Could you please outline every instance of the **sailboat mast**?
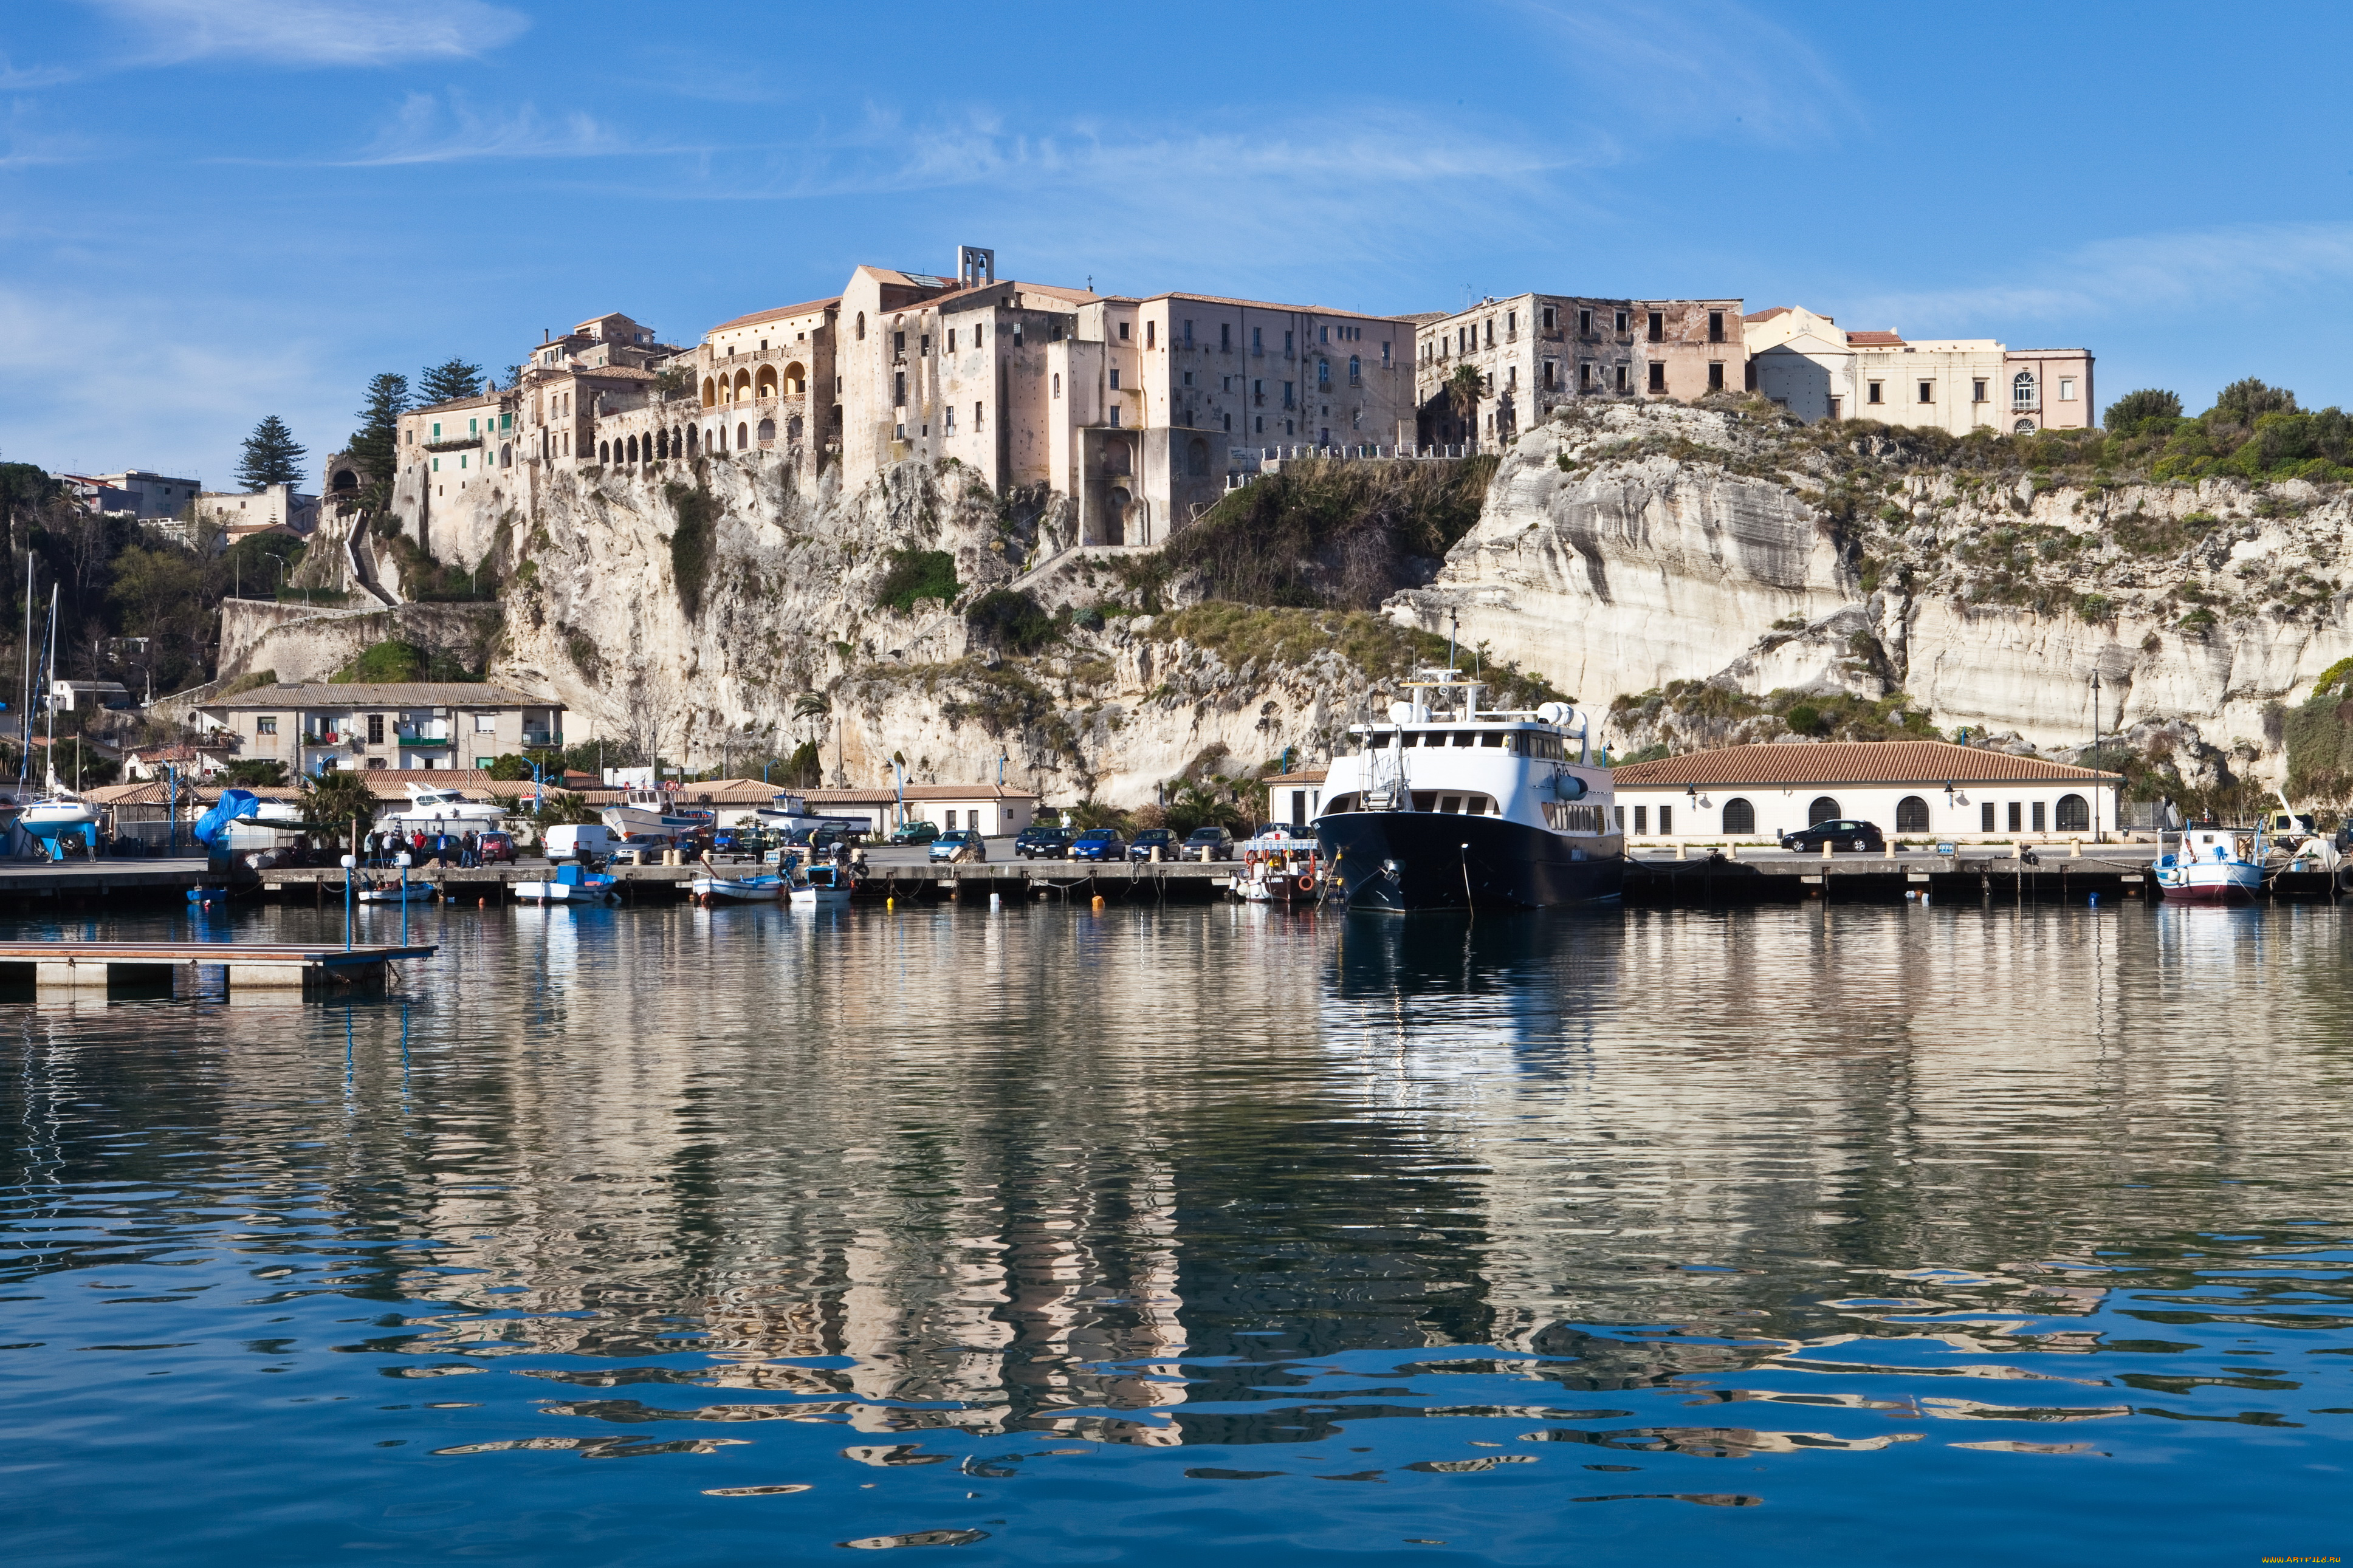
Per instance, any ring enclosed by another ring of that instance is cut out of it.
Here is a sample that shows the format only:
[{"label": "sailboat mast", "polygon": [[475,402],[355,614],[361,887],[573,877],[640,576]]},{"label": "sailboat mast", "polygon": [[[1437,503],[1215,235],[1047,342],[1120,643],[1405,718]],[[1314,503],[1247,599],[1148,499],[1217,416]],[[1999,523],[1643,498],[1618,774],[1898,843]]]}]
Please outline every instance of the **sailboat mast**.
[{"label": "sailboat mast", "polygon": [[53,583],[52,598],[48,619],[47,647],[42,682],[47,722],[47,742],[46,762],[48,793],[57,794],[58,784],[54,763],[55,709],[53,684],[56,679],[55,650],[59,584]]},{"label": "sailboat mast", "polygon": [[24,663],[24,696],[19,716],[20,740],[20,763],[19,785],[20,791],[29,777],[29,753],[32,682],[32,654],[31,633],[35,560],[29,546],[29,536],[26,553],[27,576],[25,601],[25,623],[23,647]]}]

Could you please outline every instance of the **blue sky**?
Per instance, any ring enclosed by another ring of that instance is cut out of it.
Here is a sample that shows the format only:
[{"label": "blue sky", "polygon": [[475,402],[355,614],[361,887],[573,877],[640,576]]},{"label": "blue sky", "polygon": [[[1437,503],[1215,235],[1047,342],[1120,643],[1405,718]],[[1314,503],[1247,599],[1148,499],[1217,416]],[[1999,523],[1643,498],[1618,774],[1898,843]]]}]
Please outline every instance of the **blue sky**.
[{"label": "blue sky", "polygon": [[2353,402],[2353,150],[2340,72],[2353,10],[2277,5],[2232,18],[2192,5],[1960,6],[1592,3],[1006,7],[537,5],[525,0],[61,0],[0,9],[0,458],[78,472],[152,467],[227,488],[243,434],[273,411],[321,458],[349,435],[367,376],[462,355],[498,369],[551,328],[617,308],[682,342],[733,314],[832,294],[858,261],[947,271],[958,242],[994,246],[1004,274],[1135,293],[1172,288],[1401,312],[1529,289],[1807,304],[1849,325],[2094,349],[2101,402],[2150,384],[2178,389],[2194,412],[2239,374],[2293,385],[2308,405]]}]

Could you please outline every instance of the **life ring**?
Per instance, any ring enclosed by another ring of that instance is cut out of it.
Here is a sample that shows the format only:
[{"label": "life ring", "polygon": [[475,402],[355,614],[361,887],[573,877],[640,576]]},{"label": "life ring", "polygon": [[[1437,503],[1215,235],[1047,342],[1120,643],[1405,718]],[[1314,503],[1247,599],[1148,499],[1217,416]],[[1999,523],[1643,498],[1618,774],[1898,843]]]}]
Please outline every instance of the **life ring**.
[{"label": "life ring", "polygon": [[1314,885],[1314,879],[1312,875],[1303,874],[1297,878],[1296,885],[1299,890],[1303,892],[1312,891]]}]

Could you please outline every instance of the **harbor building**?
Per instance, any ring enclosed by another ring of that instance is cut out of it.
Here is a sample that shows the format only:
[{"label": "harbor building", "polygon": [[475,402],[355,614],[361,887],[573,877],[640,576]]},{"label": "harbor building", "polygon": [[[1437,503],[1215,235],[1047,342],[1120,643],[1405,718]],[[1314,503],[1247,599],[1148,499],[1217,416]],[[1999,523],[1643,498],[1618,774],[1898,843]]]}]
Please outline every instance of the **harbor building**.
[{"label": "harbor building", "polygon": [[1894,331],[1847,331],[1831,318],[1798,307],[1774,307],[1746,317],[1743,325],[1755,371],[1755,390],[1802,420],[1862,418],[1964,436],[1978,428],[2024,435],[2042,429],[2087,428],[2095,422],[2092,353],[2082,348],[2011,350],[1997,340],[1908,340]]},{"label": "harbor building", "polygon": [[1731,747],[1617,766],[1613,771],[1620,828],[1632,840],[1664,843],[1773,841],[1826,820],[1856,819],[1874,824],[1891,843],[1898,837],[1960,842],[2036,841],[2094,837],[2116,831],[2123,775],[1934,740],[1877,742],[1778,742]]},{"label": "harbor building", "polygon": [[487,683],[302,684],[263,686],[202,704],[194,710],[203,731],[236,736],[240,760],[274,759],[284,763],[289,773],[320,773],[340,769],[436,771],[490,767],[499,755],[563,745],[563,705],[552,699]]},{"label": "harbor building", "polygon": [[[1415,364],[1418,441],[1427,445],[1508,441],[1522,429],[1541,424],[1556,407],[1583,397],[1671,397],[1688,402],[1713,393],[1746,389],[1747,354],[1740,299],[1643,300],[1532,294],[1484,300],[1459,312],[1419,318]],[[1465,423],[1453,405],[1448,384],[1467,364],[1480,374],[1482,392],[1474,423]]]},{"label": "harbor building", "polygon": [[178,517],[201,492],[200,479],[170,476],[142,470],[129,470],[107,475],[87,476],[66,474],[58,476],[85,510],[101,514],[129,513],[143,520],[166,520]]}]

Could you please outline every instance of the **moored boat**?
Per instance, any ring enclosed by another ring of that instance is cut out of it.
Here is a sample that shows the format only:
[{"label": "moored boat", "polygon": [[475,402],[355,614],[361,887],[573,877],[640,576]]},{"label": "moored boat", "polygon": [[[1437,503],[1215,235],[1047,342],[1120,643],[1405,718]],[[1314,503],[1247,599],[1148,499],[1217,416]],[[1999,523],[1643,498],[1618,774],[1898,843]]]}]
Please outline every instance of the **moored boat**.
[{"label": "moored boat", "polygon": [[844,868],[828,865],[811,867],[789,883],[788,900],[792,906],[805,908],[828,908],[846,907],[850,900],[855,885],[855,874]]},{"label": "moored boat", "polygon": [[691,896],[702,902],[723,901],[777,901],[787,885],[786,877],[772,873],[743,878],[725,878],[713,872],[696,876],[691,883]]},{"label": "moored boat", "polygon": [[455,833],[500,828],[509,809],[499,802],[473,802],[453,787],[440,787],[411,782],[405,785],[409,803],[404,807],[384,813],[379,819],[384,826],[396,826],[407,830],[445,831]]},{"label": "moored boat", "polygon": [[1314,824],[1335,896],[1355,908],[1391,910],[1543,908],[1616,899],[1623,888],[1624,841],[1614,822],[1611,774],[1591,753],[1589,722],[1560,702],[1532,710],[1479,709],[1482,683],[1448,670],[1407,684],[1413,699],[1390,705],[1388,722],[1352,725],[1356,752],[1334,759],[1325,785],[1325,809]]},{"label": "moored boat", "polygon": [[544,880],[518,882],[512,885],[517,897],[523,901],[604,904],[617,901],[615,879],[607,874],[591,871],[575,863],[557,867],[553,877]]},{"label": "moored boat", "polygon": [[2161,856],[2151,868],[2162,900],[2173,902],[2219,904],[2253,902],[2262,890],[2264,879],[2263,835],[2258,831],[2245,855],[2238,834],[2224,828],[2193,828],[2183,831],[2181,847],[2176,853]]},{"label": "moored boat", "polygon": [[360,902],[397,904],[431,902],[438,895],[436,889],[429,883],[419,881],[405,882],[386,882],[363,886],[355,894]]}]

